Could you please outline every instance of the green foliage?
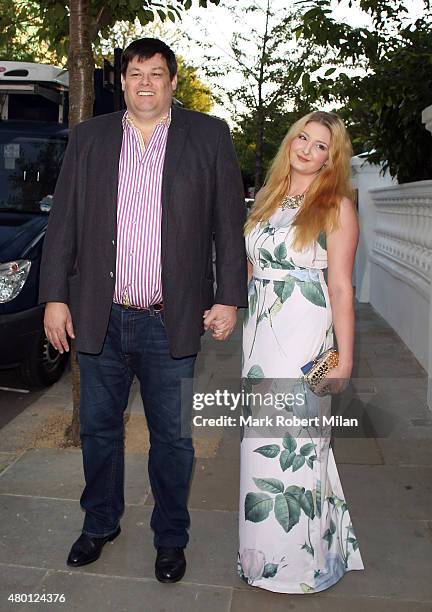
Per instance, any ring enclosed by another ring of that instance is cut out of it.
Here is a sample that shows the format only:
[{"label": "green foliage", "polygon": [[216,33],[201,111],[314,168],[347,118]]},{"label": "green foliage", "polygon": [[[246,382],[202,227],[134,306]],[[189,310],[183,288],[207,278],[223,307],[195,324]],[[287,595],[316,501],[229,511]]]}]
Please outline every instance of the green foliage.
[{"label": "green foliage", "polygon": [[432,56],[432,39],[430,32],[419,30],[414,32],[407,32],[404,38],[405,44],[398,49],[390,52],[376,67],[373,73],[361,78],[355,78],[343,92],[346,101],[342,111],[354,130],[357,148],[360,141],[364,150],[370,151],[369,161],[382,164],[401,183],[432,178],[432,137],[421,122],[421,112],[431,104],[432,76],[431,70]]},{"label": "green foliage", "polygon": [[183,58],[178,57],[178,81],[175,96],[184,106],[189,109],[207,113],[210,111],[213,105],[213,100],[210,88],[201,81],[197,73],[197,68],[191,65],[187,64]]},{"label": "green foliage", "polygon": [[[421,114],[424,108],[431,104],[432,76],[432,43],[431,28],[432,16],[428,0],[424,0],[425,12],[413,24],[407,21],[407,3],[402,0],[358,0],[357,5],[370,14],[374,24],[374,29],[357,28],[336,22],[331,16],[329,0],[319,0],[314,2],[300,2],[309,8],[303,16],[303,22],[297,32],[316,47],[333,53],[333,66],[322,76],[317,72],[308,80],[303,80],[303,91],[315,105],[332,102],[348,126],[353,142],[355,153],[368,152],[369,161],[379,163],[402,183],[432,178],[432,139],[421,123]],[[358,76],[358,69],[363,68],[364,76]]]},{"label": "green foliage", "polygon": [[[68,3],[64,0],[0,0],[0,54],[5,59],[35,59],[39,61],[54,61],[61,64],[65,63],[68,52],[69,28],[69,14]],[[102,37],[107,37],[116,22],[121,21],[134,22],[136,18],[143,25],[153,21],[156,13],[162,21],[180,19],[184,11],[190,9],[193,4],[192,0],[172,0],[169,4],[156,0],[91,0],[91,39],[96,46]],[[204,8],[212,4],[217,6],[221,0],[196,0],[196,4]],[[25,51],[30,43],[29,51]]]},{"label": "green foliage", "polygon": [[0,60],[28,61],[56,61],[57,58],[56,54],[49,53],[47,45],[41,45],[38,34],[41,22],[38,16],[38,7],[36,3],[31,1],[15,0],[0,0]]}]

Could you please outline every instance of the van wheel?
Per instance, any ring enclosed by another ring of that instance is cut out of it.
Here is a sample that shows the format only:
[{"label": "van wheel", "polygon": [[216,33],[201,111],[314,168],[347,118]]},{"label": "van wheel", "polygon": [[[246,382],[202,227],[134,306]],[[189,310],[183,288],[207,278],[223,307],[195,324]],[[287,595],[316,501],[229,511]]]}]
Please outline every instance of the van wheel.
[{"label": "van wheel", "polygon": [[24,383],[30,388],[42,388],[53,384],[59,380],[65,369],[69,355],[66,353],[61,354],[50,344],[43,331],[42,332],[35,347],[21,367],[21,375]]}]

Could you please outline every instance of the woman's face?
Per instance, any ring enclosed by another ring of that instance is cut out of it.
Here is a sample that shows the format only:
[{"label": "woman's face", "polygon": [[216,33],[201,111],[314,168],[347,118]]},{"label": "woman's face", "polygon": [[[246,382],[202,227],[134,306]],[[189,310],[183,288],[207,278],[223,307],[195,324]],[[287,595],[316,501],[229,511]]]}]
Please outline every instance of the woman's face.
[{"label": "woman's face", "polygon": [[327,127],[315,121],[310,121],[305,127],[294,139],[291,144],[290,153],[290,161],[291,169],[303,175],[312,175],[317,173],[329,159],[329,150],[331,139],[331,132]]}]

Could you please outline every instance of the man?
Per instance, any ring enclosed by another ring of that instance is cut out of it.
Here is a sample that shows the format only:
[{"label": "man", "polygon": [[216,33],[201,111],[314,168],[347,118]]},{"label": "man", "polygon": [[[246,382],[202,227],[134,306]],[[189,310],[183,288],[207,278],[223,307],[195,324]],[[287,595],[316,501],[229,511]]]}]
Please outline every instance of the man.
[{"label": "man", "polygon": [[[120,534],[120,519],[124,509],[124,471],[123,416],[134,374],[138,377],[150,434],[149,475],[155,504],[151,520],[157,554],[154,574],[162,583],[180,581],[186,569],[184,550],[188,541],[189,516],[187,502],[194,453],[191,438],[181,436],[181,380],[192,378],[202,332],[211,328],[214,339],[223,340],[234,330],[237,307],[246,306],[246,263],[242,232],[244,209],[242,180],[227,125],[217,118],[171,106],[177,79],[177,65],[173,51],[158,39],[143,39],[133,42],[122,54],[122,86],[128,111],[97,117],[74,127],[57,185],[45,243],[41,271],[40,301],[46,303],[45,328],[48,339],[60,352],[69,350],[68,337],[76,339],[81,381],[80,416],[85,485],[80,504],[86,512],[82,533],[69,552],[68,566],[82,566],[98,559],[104,545]],[[216,268],[217,291],[213,295],[212,237],[214,233],[217,253]]]}]

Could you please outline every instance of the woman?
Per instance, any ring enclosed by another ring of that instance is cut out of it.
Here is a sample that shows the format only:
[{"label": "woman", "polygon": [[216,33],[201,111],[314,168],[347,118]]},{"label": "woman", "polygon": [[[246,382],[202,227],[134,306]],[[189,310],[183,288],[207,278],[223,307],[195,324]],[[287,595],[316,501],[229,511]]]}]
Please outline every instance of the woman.
[{"label": "woman", "polygon": [[[312,112],[296,122],[285,136],[245,226],[246,242],[249,264],[249,308],[245,317],[243,341],[243,373],[246,389],[257,391],[260,382],[271,383],[283,379],[288,386],[305,389],[301,367],[333,345],[333,324],[337,341],[340,362],[325,379],[325,391],[336,392],[342,389],[350,377],[353,363],[354,319],[352,279],[353,263],[358,240],[358,224],[349,182],[350,141],[342,122],[334,113]],[[318,435],[303,427],[285,432],[282,428],[259,433],[246,423],[241,449],[240,536],[238,569],[240,576],[251,585],[278,592],[293,593],[318,592],[336,583],[346,571],[364,568],[330,445],[329,431],[321,430]],[[284,416],[328,414],[330,396],[322,397],[309,393],[292,408],[285,407]],[[328,290],[322,273],[328,267]]]}]

